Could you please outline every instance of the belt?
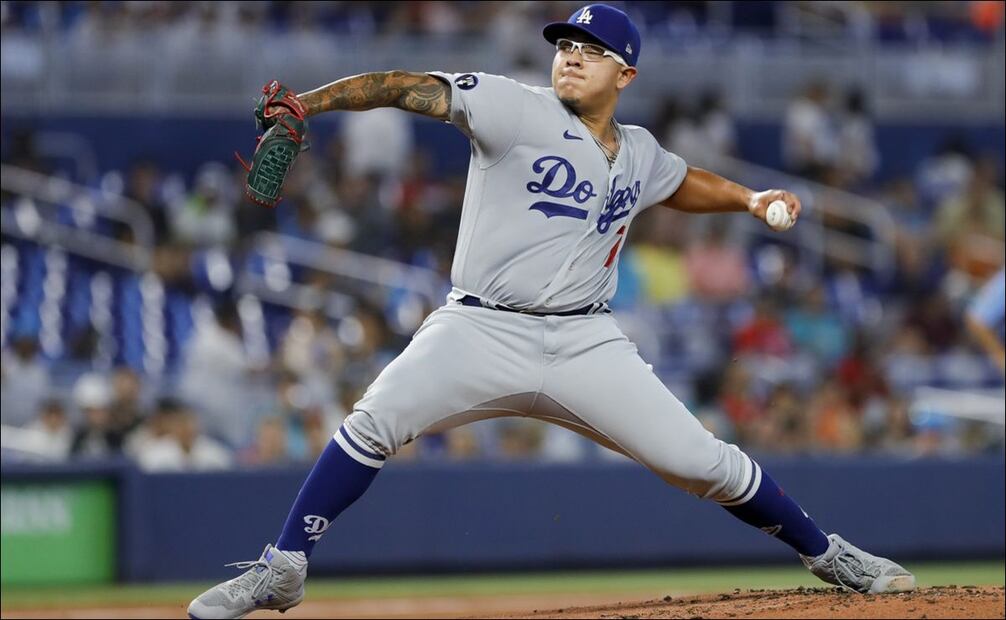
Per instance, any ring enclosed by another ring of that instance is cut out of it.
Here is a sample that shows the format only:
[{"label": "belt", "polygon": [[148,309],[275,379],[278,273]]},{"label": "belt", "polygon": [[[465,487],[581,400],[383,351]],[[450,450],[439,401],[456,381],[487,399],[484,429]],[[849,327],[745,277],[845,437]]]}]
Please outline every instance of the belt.
[{"label": "belt", "polygon": [[537,312],[526,310],[520,310],[501,305],[486,305],[480,298],[470,295],[465,295],[458,301],[464,306],[482,307],[490,309],[536,316],[565,316],[584,315],[596,313],[611,313],[605,304],[594,304],[579,309],[559,312]]}]

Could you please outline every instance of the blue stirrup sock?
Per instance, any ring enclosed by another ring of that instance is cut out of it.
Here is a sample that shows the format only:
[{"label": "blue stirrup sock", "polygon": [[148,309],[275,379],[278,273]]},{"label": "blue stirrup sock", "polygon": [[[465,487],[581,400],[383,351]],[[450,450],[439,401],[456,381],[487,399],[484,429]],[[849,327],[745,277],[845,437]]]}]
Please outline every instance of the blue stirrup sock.
[{"label": "blue stirrup sock", "polygon": [[304,560],[310,557],[315,545],[339,514],[363,495],[385,462],[386,457],[372,451],[343,424],[318,459],[299,492],[275,546],[290,557],[299,559],[297,552],[303,553]]},{"label": "blue stirrup sock", "polygon": [[751,466],[745,492],[731,500],[718,500],[717,502],[737,518],[781,540],[795,549],[798,553],[808,556],[817,556],[825,552],[829,546],[829,540],[813,521],[775,482],[754,460],[746,457]]}]

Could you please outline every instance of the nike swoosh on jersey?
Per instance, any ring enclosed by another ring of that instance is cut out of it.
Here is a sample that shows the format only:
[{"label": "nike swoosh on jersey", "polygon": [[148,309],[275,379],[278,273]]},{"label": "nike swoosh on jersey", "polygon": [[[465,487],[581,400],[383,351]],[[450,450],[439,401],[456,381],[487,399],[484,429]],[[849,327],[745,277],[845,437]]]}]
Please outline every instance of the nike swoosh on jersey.
[{"label": "nike swoosh on jersey", "polygon": [[565,131],[564,132],[563,137],[568,140],[582,140],[584,139],[580,137],[572,134],[567,130]]}]

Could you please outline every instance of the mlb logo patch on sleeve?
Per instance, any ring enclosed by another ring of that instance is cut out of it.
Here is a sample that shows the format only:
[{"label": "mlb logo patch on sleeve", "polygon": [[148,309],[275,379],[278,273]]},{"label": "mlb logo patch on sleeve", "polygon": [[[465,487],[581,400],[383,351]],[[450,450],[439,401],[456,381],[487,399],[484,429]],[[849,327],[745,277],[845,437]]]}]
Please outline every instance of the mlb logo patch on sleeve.
[{"label": "mlb logo patch on sleeve", "polygon": [[455,80],[455,84],[462,90],[469,90],[475,87],[478,83],[478,78],[472,74],[459,75]]}]

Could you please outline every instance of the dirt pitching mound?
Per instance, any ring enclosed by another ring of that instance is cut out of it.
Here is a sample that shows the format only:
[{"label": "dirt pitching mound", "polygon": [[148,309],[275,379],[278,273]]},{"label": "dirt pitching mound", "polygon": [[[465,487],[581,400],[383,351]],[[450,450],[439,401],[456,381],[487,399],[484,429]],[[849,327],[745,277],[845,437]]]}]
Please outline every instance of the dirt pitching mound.
[{"label": "dirt pitching mound", "polygon": [[926,588],[909,593],[885,595],[861,595],[834,588],[800,588],[788,590],[735,590],[731,593],[664,598],[644,602],[568,608],[503,616],[509,618],[595,618],[618,619],[711,618],[938,618],[1004,618],[1004,587],[950,586]]}]

